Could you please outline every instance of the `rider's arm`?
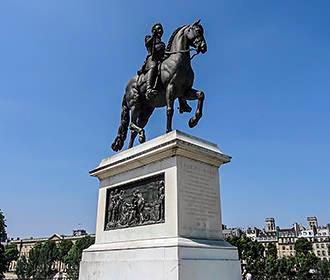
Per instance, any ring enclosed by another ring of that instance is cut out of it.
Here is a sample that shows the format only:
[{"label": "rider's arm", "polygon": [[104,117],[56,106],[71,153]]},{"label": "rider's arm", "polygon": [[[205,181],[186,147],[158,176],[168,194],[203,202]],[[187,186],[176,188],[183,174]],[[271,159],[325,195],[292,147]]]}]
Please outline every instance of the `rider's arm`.
[{"label": "rider's arm", "polygon": [[149,35],[148,35],[146,36],[145,37],[145,45],[148,49],[148,47],[152,47],[152,45],[153,37]]}]

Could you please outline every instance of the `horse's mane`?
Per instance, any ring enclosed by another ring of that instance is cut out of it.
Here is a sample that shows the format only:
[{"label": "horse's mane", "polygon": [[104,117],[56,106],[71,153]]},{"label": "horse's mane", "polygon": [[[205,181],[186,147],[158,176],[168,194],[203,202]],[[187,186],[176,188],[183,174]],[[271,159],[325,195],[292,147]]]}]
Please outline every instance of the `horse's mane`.
[{"label": "horse's mane", "polygon": [[173,42],[174,39],[177,34],[182,28],[186,26],[187,25],[184,25],[180,27],[175,30],[172,34],[168,42],[168,44],[166,48],[166,52],[167,51],[169,52],[171,49]]}]

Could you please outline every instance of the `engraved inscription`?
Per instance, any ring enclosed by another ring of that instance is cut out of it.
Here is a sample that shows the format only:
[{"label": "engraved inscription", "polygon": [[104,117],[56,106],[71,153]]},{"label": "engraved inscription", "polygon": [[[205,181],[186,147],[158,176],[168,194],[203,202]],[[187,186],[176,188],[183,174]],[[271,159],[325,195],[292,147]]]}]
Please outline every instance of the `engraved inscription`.
[{"label": "engraved inscription", "polygon": [[192,161],[186,161],[182,163],[183,179],[183,184],[181,190],[182,207],[185,221],[183,227],[185,230],[194,231],[202,231],[217,232],[220,219],[219,192],[217,182],[217,169],[210,166]]},{"label": "engraved inscription", "polygon": [[163,223],[165,222],[165,193],[164,174],[155,176],[113,188],[109,188],[107,191],[106,213],[105,224],[105,230],[110,230],[150,224]]}]

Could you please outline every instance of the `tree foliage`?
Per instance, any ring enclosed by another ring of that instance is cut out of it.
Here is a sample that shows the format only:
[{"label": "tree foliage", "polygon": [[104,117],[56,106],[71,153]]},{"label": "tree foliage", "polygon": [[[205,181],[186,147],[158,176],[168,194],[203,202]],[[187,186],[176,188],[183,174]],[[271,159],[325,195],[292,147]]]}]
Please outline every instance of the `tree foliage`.
[{"label": "tree foliage", "polygon": [[19,254],[19,252],[17,248],[16,244],[12,243],[10,243],[5,246],[5,257],[7,265],[7,269],[9,269],[9,266],[12,261],[17,261]]},{"label": "tree foliage", "polygon": [[322,260],[317,263],[317,273],[319,278],[322,279],[326,279],[330,277],[330,261],[324,260]]},{"label": "tree foliage", "polygon": [[5,257],[5,251],[4,247],[0,242],[0,280],[4,279],[4,271],[5,273],[7,269]]},{"label": "tree foliage", "polygon": [[63,240],[57,244],[53,241],[48,241],[41,243],[37,243],[30,251],[28,257],[22,257],[18,260],[16,268],[16,273],[19,279],[52,279],[57,272],[54,266],[55,262],[60,261],[66,265],[68,276],[72,279],[78,279],[79,273],[79,266],[82,255],[82,251],[87,248],[95,242],[95,239],[89,236],[85,236],[74,243],[69,240]]},{"label": "tree foliage", "polygon": [[4,279],[4,273],[8,271],[9,265],[11,261],[16,260],[17,260],[18,256],[18,251],[16,245],[9,244],[5,246],[1,244],[1,242],[5,242],[7,239],[6,226],[7,228],[5,217],[3,213],[0,208],[0,279]]},{"label": "tree foliage", "polygon": [[266,256],[273,257],[275,259],[277,259],[277,248],[275,244],[271,243],[270,243],[267,245]]},{"label": "tree foliage", "polygon": [[84,249],[86,249],[95,243],[95,238],[88,236],[86,236],[76,241],[68,253],[67,257],[64,260],[65,263],[67,267],[67,273],[70,278],[74,279],[78,279],[79,275],[79,267],[82,256],[82,253]]},{"label": "tree foliage", "polygon": [[241,237],[233,237],[228,239],[227,241],[238,248],[238,250],[239,256],[241,260],[244,260],[246,270],[252,273],[252,274],[256,274],[260,272],[260,271],[264,271],[265,264],[264,253],[265,249],[263,245],[262,244],[252,240],[244,235]]},{"label": "tree foliage", "polygon": [[24,280],[29,279],[30,275],[31,275],[30,266],[29,262],[25,256],[22,256],[22,257],[18,259],[16,267],[16,274],[19,280]]},{"label": "tree foliage", "polygon": [[34,279],[44,279],[51,278],[58,272],[54,267],[55,262],[58,260],[59,253],[55,241],[49,240],[43,243],[38,243],[30,250],[28,258],[22,257],[24,258],[19,259],[17,264],[16,273],[19,279],[29,278]]},{"label": "tree foliage", "polygon": [[270,243],[266,248],[266,251],[260,247],[261,243],[252,240],[243,235],[242,237],[233,237],[226,240],[238,248],[239,255],[245,270],[249,272],[254,276],[260,279],[314,279],[313,277],[317,276],[321,279],[330,279],[330,261],[324,260],[322,261],[315,256],[312,250],[312,243],[305,239],[298,239],[295,248],[297,249],[296,256],[293,256],[281,258],[277,258],[277,250],[275,245]]},{"label": "tree foliage", "polygon": [[64,261],[73,245],[73,242],[70,240],[65,239],[60,242],[59,242],[57,246],[58,248],[58,260],[64,262]]},{"label": "tree foliage", "polygon": [[295,243],[295,250],[297,255],[305,255],[305,256],[313,251],[312,243],[308,241],[308,240],[304,238],[299,238]]},{"label": "tree foliage", "polygon": [[5,217],[3,213],[0,208],[0,242],[5,242],[7,239],[6,226],[7,228]]},{"label": "tree foliage", "polygon": [[5,217],[3,213],[0,208],[0,279],[4,279],[4,273],[6,272],[7,268],[7,261],[5,255],[5,249],[1,242],[5,242],[7,238],[6,229],[6,224]]}]

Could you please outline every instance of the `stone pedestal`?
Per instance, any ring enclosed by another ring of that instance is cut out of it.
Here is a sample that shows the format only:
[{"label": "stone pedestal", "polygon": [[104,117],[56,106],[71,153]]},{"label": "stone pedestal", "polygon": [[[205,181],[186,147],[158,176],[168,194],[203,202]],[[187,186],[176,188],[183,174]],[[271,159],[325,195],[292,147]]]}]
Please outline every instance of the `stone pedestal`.
[{"label": "stone pedestal", "polygon": [[174,131],[103,160],[98,167],[89,173],[93,176],[97,176],[100,182],[96,235],[96,243],[84,251],[80,269],[80,280],[150,280],[237,280],[241,279],[240,264],[236,248],[224,241],[222,236],[219,184],[219,167],[230,161],[230,157],[223,154],[215,144],[190,136],[179,131]]}]

